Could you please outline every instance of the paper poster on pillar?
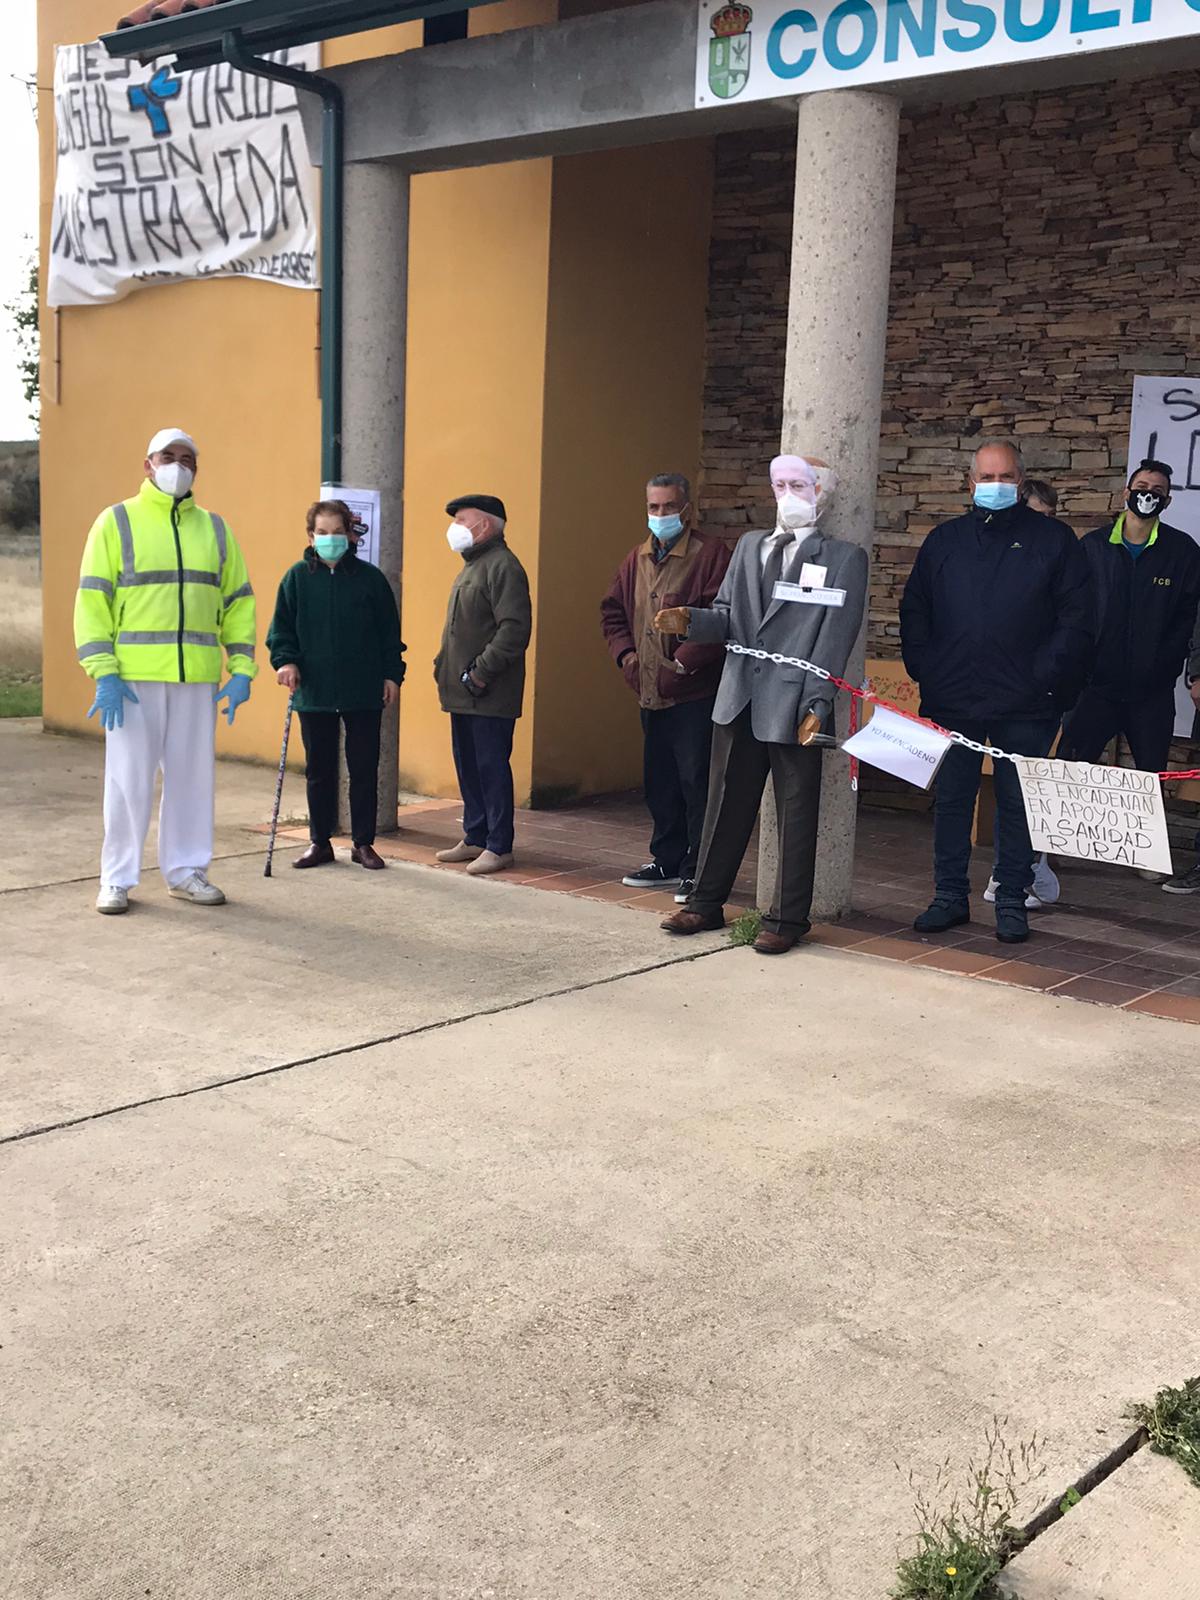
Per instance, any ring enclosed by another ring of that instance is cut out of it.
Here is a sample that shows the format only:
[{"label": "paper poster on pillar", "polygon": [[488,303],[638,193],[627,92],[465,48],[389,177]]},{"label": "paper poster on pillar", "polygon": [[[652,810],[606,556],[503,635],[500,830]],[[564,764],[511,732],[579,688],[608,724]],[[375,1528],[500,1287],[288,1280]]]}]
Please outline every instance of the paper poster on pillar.
[{"label": "paper poster on pillar", "polygon": [[[1162,519],[1200,542],[1200,378],[1139,376],[1134,379],[1131,412],[1131,423],[1127,478],[1146,457],[1162,461],[1172,469],[1171,502]],[[1200,717],[1189,694],[1185,676],[1181,673],[1175,692],[1176,712],[1175,735],[1200,739]]]},{"label": "paper poster on pillar", "polygon": [[357,556],[379,566],[381,496],[379,490],[322,484],[320,492],[321,500],[341,500],[348,506],[354,519],[353,532],[358,541]]},{"label": "paper poster on pillar", "polygon": [[[317,184],[300,122],[295,88],[237,71],[226,63],[175,74],[172,57],[145,64],[110,57],[98,42],[57,48],[54,75],[56,163],[47,289],[50,306],[97,305],[121,298],[134,288],[215,277],[245,277],[294,288],[318,288]],[[272,53],[266,59],[311,72],[320,66],[320,47],[316,44]]]},{"label": "paper poster on pillar", "polygon": [[1016,763],[1034,851],[1172,874],[1173,868],[1161,783],[1156,773],[1049,758],[1019,758]]},{"label": "paper poster on pillar", "polygon": [[773,99],[837,87],[860,87],[926,76],[1091,52],[1196,35],[1200,22],[1197,0],[1024,0],[872,0],[808,0],[803,7],[786,0],[698,0],[696,106],[710,107],[727,101]]}]

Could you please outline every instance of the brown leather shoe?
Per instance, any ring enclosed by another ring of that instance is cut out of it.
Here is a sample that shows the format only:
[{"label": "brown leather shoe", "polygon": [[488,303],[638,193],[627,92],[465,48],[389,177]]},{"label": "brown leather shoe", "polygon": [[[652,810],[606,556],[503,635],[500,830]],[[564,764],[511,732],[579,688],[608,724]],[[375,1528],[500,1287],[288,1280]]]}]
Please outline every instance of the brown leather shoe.
[{"label": "brown leather shoe", "polygon": [[795,932],[779,933],[764,929],[759,932],[754,944],[755,949],[759,954],[776,955],[785,953],[792,949],[797,941],[798,936]]},{"label": "brown leather shoe", "polygon": [[335,861],[335,854],[331,844],[314,842],[298,857],[292,863],[294,868],[303,869],[325,865]]},{"label": "brown leather shoe", "polygon": [[351,855],[352,861],[370,870],[382,870],[386,868],[386,864],[371,845],[357,845],[352,848]]},{"label": "brown leather shoe", "polygon": [[685,909],[676,912],[661,922],[660,926],[662,930],[675,935],[689,935],[722,929],[725,925],[723,910],[708,915]]}]

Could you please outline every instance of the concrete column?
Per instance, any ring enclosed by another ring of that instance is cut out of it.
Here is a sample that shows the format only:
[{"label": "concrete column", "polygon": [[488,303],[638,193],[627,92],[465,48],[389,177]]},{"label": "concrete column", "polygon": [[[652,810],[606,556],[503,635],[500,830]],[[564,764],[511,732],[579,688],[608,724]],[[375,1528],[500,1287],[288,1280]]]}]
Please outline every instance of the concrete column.
[{"label": "concrete column", "polygon": [[[399,600],[403,548],[409,197],[409,175],[391,163],[350,163],[346,167],[344,316],[343,481],[349,486],[379,489],[381,496],[379,563],[391,582]],[[379,778],[378,826],[381,833],[397,831],[399,713],[394,709],[384,713]],[[349,831],[348,794],[343,760],[339,807],[339,830]]]},{"label": "concrete column", "polygon": [[[839,475],[838,499],[822,525],[834,535],[872,549],[873,540],[898,141],[899,101],[885,94],[839,88],[800,99],[782,435],[783,452],[812,453],[829,462]],[[823,918],[836,917],[849,907],[853,866],[856,799],[849,786],[848,759],[831,753],[825,759],[814,913]],[[769,904],[777,863],[776,811],[768,787],[760,823],[759,905]],[[845,672],[850,682],[862,679],[865,628]],[[838,735],[846,733],[847,706],[838,705]]]}]

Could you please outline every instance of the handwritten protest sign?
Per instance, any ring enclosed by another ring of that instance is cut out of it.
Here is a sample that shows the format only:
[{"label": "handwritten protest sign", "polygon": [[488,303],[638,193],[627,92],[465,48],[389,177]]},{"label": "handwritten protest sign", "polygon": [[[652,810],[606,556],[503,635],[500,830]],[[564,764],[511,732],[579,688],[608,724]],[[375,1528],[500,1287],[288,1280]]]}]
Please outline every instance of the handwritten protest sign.
[{"label": "handwritten protest sign", "polygon": [[1034,850],[1164,872],[1173,872],[1160,780],[1154,773],[1048,758],[1021,758],[1016,762]]},{"label": "handwritten protest sign", "polygon": [[[56,51],[54,90],[57,157],[47,301],[53,306],[97,304],[117,299],[136,286],[221,276],[243,276],[301,288],[317,288],[315,180],[301,129],[295,89],[241,73],[223,63],[177,75],[168,60],[143,65],[109,57],[99,43],[62,47]],[[319,65],[319,46],[277,52],[269,58],[310,71]]]},{"label": "handwritten protest sign", "polygon": [[950,740],[930,727],[876,705],[869,723],[840,747],[850,755],[925,789],[929,787],[945,755],[952,745]]}]

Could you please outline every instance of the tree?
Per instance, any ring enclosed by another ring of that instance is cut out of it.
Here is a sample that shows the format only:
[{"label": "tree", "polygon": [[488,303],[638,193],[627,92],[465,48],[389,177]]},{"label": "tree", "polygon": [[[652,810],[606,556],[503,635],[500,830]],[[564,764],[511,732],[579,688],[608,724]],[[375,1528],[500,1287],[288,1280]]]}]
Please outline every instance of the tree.
[{"label": "tree", "polygon": [[30,258],[27,283],[15,299],[4,306],[11,319],[15,332],[18,355],[17,367],[31,420],[36,428],[39,422],[40,408],[39,274],[38,258],[35,254]]}]

